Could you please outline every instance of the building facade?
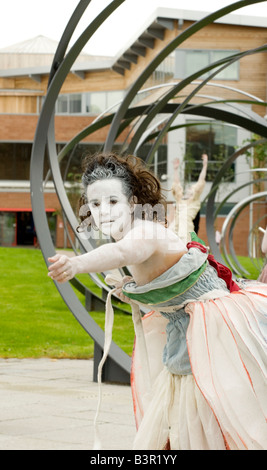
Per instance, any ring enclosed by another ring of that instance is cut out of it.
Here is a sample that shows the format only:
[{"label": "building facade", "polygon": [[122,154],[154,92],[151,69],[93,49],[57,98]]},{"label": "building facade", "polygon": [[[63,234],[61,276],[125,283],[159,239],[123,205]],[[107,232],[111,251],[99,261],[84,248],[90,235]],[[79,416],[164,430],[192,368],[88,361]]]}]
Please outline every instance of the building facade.
[{"label": "building facade", "polygon": [[[31,151],[39,115],[46,92],[51,65],[57,44],[45,38],[39,37],[0,51],[0,246],[38,245],[31,208],[29,179]],[[197,12],[161,8],[156,10],[118,56],[112,58],[81,55],[72,68],[60,91],[55,110],[55,136],[59,151],[82,130],[95,120],[101,113],[114,112],[130,87],[153,58],[175,37],[204,15]],[[172,130],[161,144],[152,163],[152,168],[161,180],[171,207],[173,202],[171,190],[173,179],[172,160],[179,158],[181,165],[180,176],[185,185],[196,180],[201,169],[201,156],[204,151],[209,155],[209,163],[206,188],[202,196],[204,202],[213,181],[224,160],[253,137],[251,132],[235,125],[196,115],[182,113],[177,119]],[[267,30],[262,19],[231,15],[214,24],[207,26],[184,42],[181,47],[170,54],[151,75],[138,99],[139,104],[152,103],[175,83],[216,61],[237,53],[262,46],[267,43]],[[265,109],[267,74],[267,54],[263,52],[246,56],[224,70],[209,82],[194,98],[193,105],[212,102],[223,110],[233,109],[236,114],[254,113],[262,119],[267,114]],[[250,176],[251,160],[244,154],[232,166],[219,190],[218,201],[223,200],[226,192],[233,193],[225,206],[225,212],[218,220],[216,229],[220,231],[226,214],[240,200],[248,196],[254,188],[246,187],[234,193],[235,189],[243,185]],[[105,127],[87,137],[76,146],[74,155],[63,162],[61,169],[67,185],[75,190],[71,196],[74,205],[77,198],[76,177],[81,171],[81,160],[87,152],[96,152],[102,148],[109,129]],[[45,202],[48,220],[56,247],[68,246],[60,207],[47,166],[44,177],[48,178],[45,188]],[[248,236],[253,223],[249,209],[236,229],[239,254],[246,254]],[[124,143],[129,141],[134,131],[133,127],[124,131],[116,141],[115,150],[119,151]],[[203,203],[199,235],[206,241],[205,208]],[[149,148],[149,142],[138,149],[138,155],[144,158]],[[196,83],[187,86],[182,92],[189,95]],[[171,101],[179,103],[182,97],[178,95]],[[154,125],[159,130],[162,121],[158,120]],[[264,212],[266,208],[265,204],[259,209]],[[232,99],[235,103],[225,103]],[[204,74],[201,79],[209,77]]]}]

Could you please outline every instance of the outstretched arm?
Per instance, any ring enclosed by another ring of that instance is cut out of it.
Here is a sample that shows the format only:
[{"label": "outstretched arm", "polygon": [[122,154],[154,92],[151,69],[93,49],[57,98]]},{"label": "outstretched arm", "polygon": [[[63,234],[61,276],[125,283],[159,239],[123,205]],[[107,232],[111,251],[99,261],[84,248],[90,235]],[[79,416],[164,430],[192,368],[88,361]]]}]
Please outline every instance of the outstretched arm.
[{"label": "outstretched arm", "polygon": [[107,271],[126,266],[137,265],[147,260],[157,249],[157,240],[140,238],[141,233],[135,235],[133,230],[131,236],[125,238],[115,243],[107,244],[93,250],[86,254],[70,258],[64,255],[57,254],[47,260],[52,264],[49,268],[49,277],[58,282],[63,283],[73,278],[76,274],[85,273],[94,273]]}]

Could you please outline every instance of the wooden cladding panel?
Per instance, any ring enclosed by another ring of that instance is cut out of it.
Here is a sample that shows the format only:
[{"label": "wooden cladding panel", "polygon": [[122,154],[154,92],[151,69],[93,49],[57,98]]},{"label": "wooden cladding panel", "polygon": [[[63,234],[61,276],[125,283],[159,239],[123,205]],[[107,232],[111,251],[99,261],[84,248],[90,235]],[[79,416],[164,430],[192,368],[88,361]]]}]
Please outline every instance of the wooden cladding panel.
[{"label": "wooden cladding panel", "polygon": [[[38,115],[10,115],[0,114],[0,141],[5,142],[31,142],[33,141],[38,121]],[[91,123],[94,119],[94,117],[79,116],[75,115],[76,116],[56,116],[55,122],[56,142],[68,142]],[[83,140],[86,142],[101,142],[105,141],[108,129],[108,125]],[[127,128],[119,138],[119,141],[123,141],[127,135]]]},{"label": "wooden cladding panel", "polygon": [[[146,57],[139,57],[136,64],[132,64],[130,70],[126,70],[124,77],[111,70],[87,72],[83,80],[70,72],[64,83],[60,93],[78,93],[94,91],[120,90],[129,88],[134,81],[138,78],[144,69],[151,60],[181,32],[193,23],[185,21],[181,30],[179,30],[177,21],[174,30],[166,30],[164,40],[155,39],[155,49],[148,49]],[[267,43],[267,28],[261,28],[220,24],[216,23],[206,27],[181,44],[180,48],[201,49],[239,50],[244,51],[261,46]],[[216,83],[234,87],[257,96],[262,100],[266,100],[267,52],[248,56],[240,61],[240,81],[222,81],[216,80]],[[12,95],[12,89],[36,90],[41,95],[45,95],[49,76],[43,76],[40,84],[27,77],[21,77],[9,79],[0,79],[0,90],[8,87]],[[33,98],[17,97],[13,100],[0,96],[0,113],[16,112],[23,113],[29,113],[36,112],[36,106]],[[223,98],[235,98],[239,97],[226,90],[212,87],[208,89],[202,91]],[[265,109],[255,105],[254,110],[262,115],[266,114]]]},{"label": "wooden cladding panel", "polygon": [[35,114],[37,111],[37,98],[29,96],[0,96],[0,113],[21,114]]}]

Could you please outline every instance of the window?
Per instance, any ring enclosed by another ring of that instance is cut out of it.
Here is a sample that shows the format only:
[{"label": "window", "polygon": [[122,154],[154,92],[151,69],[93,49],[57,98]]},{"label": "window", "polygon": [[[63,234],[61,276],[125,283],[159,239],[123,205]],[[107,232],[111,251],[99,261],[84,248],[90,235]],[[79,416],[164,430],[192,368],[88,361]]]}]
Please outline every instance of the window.
[{"label": "window", "polygon": [[[154,159],[152,163],[149,167],[152,172],[160,179],[165,175],[167,175],[167,145],[163,144],[161,145],[160,145],[154,156]],[[138,150],[137,155],[140,159],[146,160],[146,158],[151,148],[151,145],[147,144],[145,145],[144,145]]]},{"label": "window", "polygon": [[[183,79],[189,76],[208,65],[239,52],[236,50],[205,50],[177,49],[162,61],[146,82],[145,87],[153,86],[158,84],[165,83],[174,79]],[[220,73],[214,77],[214,80],[239,80],[239,62],[237,61],[226,68]],[[213,72],[211,71],[208,73],[203,75],[202,78],[206,78]]]},{"label": "window", "polygon": [[15,246],[16,244],[16,214],[11,212],[11,213],[1,211],[0,214],[0,246]]},{"label": "window", "polygon": [[[173,80],[174,76],[175,68],[175,52],[173,51],[163,60],[151,75],[146,82],[143,88],[147,88],[168,82],[169,81]],[[144,95],[140,95],[140,99],[144,99]]]},{"label": "window", "polygon": [[[184,65],[183,63],[185,77],[186,76],[191,75],[201,69],[208,66],[210,62],[209,53],[206,51],[203,50],[199,51],[192,51],[186,52],[182,55],[184,55]],[[182,57],[182,56],[177,50],[178,56]]]},{"label": "window", "polygon": [[82,111],[82,95],[80,94],[73,94],[69,96],[69,112],[70,114],[81,113]]},{"label": "window", "polygon": [[[19,181],[29,181],[30,177],[30,170],[32,147],[32,143],[10,143],[0,142],[0,180]],[[50,167],[48,159],[47,152],[45,156],[44,171],[45,177]],[[58,143],[57,148],[58,152],[61,149],[62,145]],[[52,179],[52,176],[49,178]]]},{"label": "window", "polygon": [[0,143],[0,180],[29,180],[30,170],[30,165],[32,144],[18,143]]},{"label": "window", "polygon": [[[36,246],[37,241],[33,218],[32,212],[21,210],[17,211],[0,211],[0,246],[15,246],[19,245],[26,246]],[[57,216],[52,213],[47,212],[47,218],[51,234],[54,244],[56,243],[56,234]]]},{"label": "window", "polygon": [[[105,95],[107,95],[107,100],[106,105],[107,103],[107,108],[111,108],[110,107],[115,105],[120,102],[123,98],[124,97],[124,93],[121,91],[111,91],[113,92],[109,92]],[[117,109],[118,105],[117,107],[112,109],[112,113],[113,112]]]},{"label": "window", "polygon": [[[59,95],[56,105],[56,114],[86,114],[97,115],[105,111],[112,106],[120,101],[124,97],[124,92],[120,90],[116,91],[96,92],[73,94]],[[115,108],[111,111],[114,112]]]},{"label": "window", "polygon": [[[235,50],[189,50],[179,50],[179,49],[175,51],[175,78],[183,79],[184,78],[191,75],[199,70],[220,60],[240,52]],[[230,65],[217,75],[213,78],[219,80],[239,80],[239,60]],[[203,74],[202,78],[207,78],[215,69],[205,74]]]},{"label": "window", "polygon": [[68,97],[66,95],[63,95],[59,96],[57,104],[57,112],[61,114],[62,113],[67,113],[68,111]]},{"label": "window", "polygon": [[[221,167],[223,163],[228,157],[234,153],[237,142],[237,128],[218,122],[200,122],[196,124],[192,122],[192,126],[187,127],[186,136],[186,154],[184,159],[185,163],[185,181],[197,181],[200,172],[202,168],[202,154],[207,153],[209,157],[207,176],[207,181],[213,181],[218,171]],[[225,175],[224,179],[228,181],[234,181],[235,171],[235,165],[234,163]]]},{"label": "window", "polygon": [[105,110],[106,108],[106,94],[102,92],[97,92],[89,94],[88,99],[89,97],[89,104],[87,113],[88,112],[94,114],[99,114]]}]

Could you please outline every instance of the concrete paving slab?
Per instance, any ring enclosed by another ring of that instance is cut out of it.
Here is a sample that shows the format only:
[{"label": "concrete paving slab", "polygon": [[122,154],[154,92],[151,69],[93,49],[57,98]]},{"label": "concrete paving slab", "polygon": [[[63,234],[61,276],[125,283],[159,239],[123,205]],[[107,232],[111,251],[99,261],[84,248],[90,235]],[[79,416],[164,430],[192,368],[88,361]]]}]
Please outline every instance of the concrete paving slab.
[{"label": "concrete paving slab", "polygon": [[[13,359],[0,359],[0,450],[90,450],[93,446],[93,426],[98,400],[98,385],[93,382],[93,361],[89,360]],[[124,385],[102,384],[102,404],[98,422],[102,441],[103,450],[130,450],[135,436],[135,424],[130,386]]]}]

